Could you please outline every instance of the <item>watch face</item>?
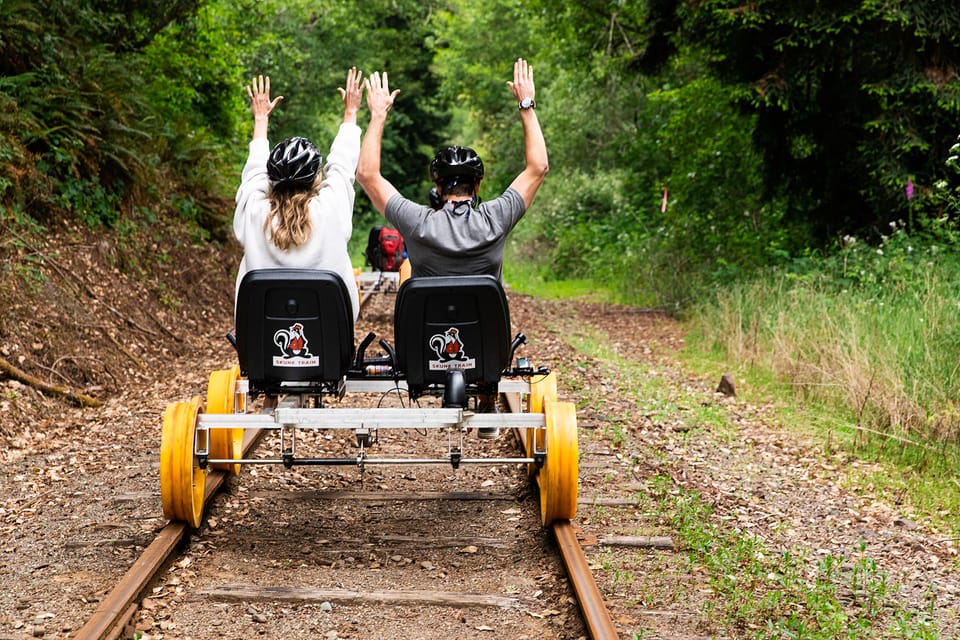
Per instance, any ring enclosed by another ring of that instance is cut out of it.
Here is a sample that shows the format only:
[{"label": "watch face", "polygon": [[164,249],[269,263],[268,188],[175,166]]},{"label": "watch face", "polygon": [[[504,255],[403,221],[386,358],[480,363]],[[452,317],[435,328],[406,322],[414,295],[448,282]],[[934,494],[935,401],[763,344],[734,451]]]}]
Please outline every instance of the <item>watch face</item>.
[{"label": "watch face", "polygon": [[526,109],[530,108],[534,106],[534,102],[533,99],[528,98],[524,98],[520,103],[520,108],[522,109]]}]

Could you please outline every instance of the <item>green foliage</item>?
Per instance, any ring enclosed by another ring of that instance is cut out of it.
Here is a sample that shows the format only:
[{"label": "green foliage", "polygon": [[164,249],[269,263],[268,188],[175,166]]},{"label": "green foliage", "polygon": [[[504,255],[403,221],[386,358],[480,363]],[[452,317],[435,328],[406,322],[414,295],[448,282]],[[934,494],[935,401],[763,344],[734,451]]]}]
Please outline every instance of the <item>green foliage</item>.
[{"label": "green foliage", "polygon": [[[896,224],[880,244],[872,244],[847,236],[835,251],[825,256],[809,255],[786,268],[767,272],[764,276],[719,292],[699,307],[697,328],[737,361],[754,363],[778,373],[803,395],[835,403],[853,415],[858,426],[896,438],[898,442],[960,442],[960,419],[954,394],[960,379],[956,363],[960,355],[960,320],[958,314],[960,256],[956,255],[955,231],[948,227],[939,235],[910,235]],[[918,463],[935,465],[950,459],[924,455]]]},{"label": "green foliage", "polygon": [[946,215],[936,218],[933,225],[935,229],[953,225],[948,222],[950,218],[957,219],[960,215],[960,136],[956,143],[948,150],[949,155],[944,163],[945,169],[945,176],[935,184],[929,196],[930,206]]},{"label": "green foliage", "polygon": [[56,187],[57,201],[61,208],[71,213],[77,218],[91,227],[97,227],[103,225],[112,226],[116,221],[118,213],[118,194],[107,191],[94,176],[89,179],[77,179],[69,177],[61,181]]},{"label": "green foliage", "polygon": [[286,97],[271,124],[272,139],[305,134],[322,146],[334,136],[343,109],[338,90],[351,63],[366,71],[387,69],[400,78],[405,100],[396,106],[383,166],[395,182],[414,195],[422,195],[426,167],[447,120],[431,68],[429,5],[416,2],[370,2],[360,12],[354,3],[270,2],[250,3],[245,0],[220,0],[202,4],[193,0],[170,3],[104,1],[89,5],[48,0],[38,3],[2,0],[0,15],[0,143],[0,203],[30,205],[38,217],[75,216],[92,225],[115,223],[120,209],[148,200],[174,203],[171,212],[204,229],[200,236],[224,237],[232,210],[226,199],[233,194],[252,125],[243,85],[255,74],[272,75],[276,92]]},{"label": "green foliage", "polygon": [[721,85],[707,76],[681,83],[676,89],[668,85],[649,94],[649,108],[654,114],[650,128],[653,133],[642,139],[642,143],[656,149],[656,158],[650,158],[649,164],[660,163],[663,188],[667,190],[667,209],[657,220],[668,237],[673,236],[673,247],[695,271],[729,277],[731,269],[749,269],[770,260],[774,252],[788,248],[790,229],[777,202],[763,200],[761,159],[753,150],[748,132],[753,129],[754,121],[737,113]]},{"label": "green foliage", "polygon": [[41,9],[32,0],[1,0],[0,5],[0,78],[17,75],[29,71],[33,66],[32,59],[40,53],[43,30]]},{"label": "green foliage", "polygon": [[830,640],[838,638],[891,637],[937,639],[939,635],[925,612],[904,609],[896,601],[897,593],[887,576],[866,553],[866,545],[861,543],[859,551],[850,558],[829,554],[814,561],[790,550],[773,551],[747,532],[718,526],[711,521],[710,508],[696,492],[681,491],[675,497],[660,500],[659,506],[670,519],[694,566],[704,568],[716,605],[703,612],[731,630],[755,629],[751,637],[769,639],[804,638]]},{"label": "green foliage", "polygon": [[[432,40],[429,19],[434,3],[385,0],[364,2],[360,10],[357,3],[325,2],[319,3],[303,0],[294,3],[278,1],[259,3],[256,10],[261,15],[255,25],[265,22],[272,26],[266,33],[260,26],[252,26],[250,31],[262,33],[244,50],[241,58],[245,76],[257,74],[270,75],[276,92],[285,98],[271,119],[271,138],[277,140],[297,134],[312,138],[322,147],[332,139],[341,121],[342,102],[336,89],[343,84],[348,67],[355,65],[368,76],[372,71],[388,72],[392,87],[401,91],[392,111],[383,143],[383,173],[404,193],[415,199],[424,199],[429,188],[426,182],[429,159],[443,140],[443,129],[449,118],[439,94],[438,80],[431,70],[433,54],[426,44]],[[365,202],[361,197],[357,206],[362,207]],[[358,124],[363,125],[364,111]]]},{"label": "green foliage", "polygon": [[[891,219],[904,219],[913,227],[922,228],[933,211],[924,201],[927,192],[943,175],[939,159],[951,143],[960,109],[960,80],[953,71],[960,60],[960,10],[935,0],[922,1],[814,3],[764,0],[745,5],[737,0],[683,1],[677,13],[687,26],[683,38],[706,45],[716,70],[742,98],[742,105],[757,116],[755,140],[763,154],[768,196],[781,195],[791,214],[809,222],[822,239],[841,232],[865,233],[882,227]],[[909,178],[916,184],[919,203],[908,203],[903,193]]]},{"label": "green foliage", "polygon": [[[519,57],[527,58],[534,67],[538,106],[550,103],[545,87],[549,85],[550,71],[545,60],[552,39],[544,40],[540,49],[532,45],[543,28],[543,16],[533,5],[512,0],[500,0],[492,5],[454,0],[435,13],[432,20],[436,32],[434,69],[442,81],[440,88],[442,98],[465,113],[466,126],[449,134],[449,143],[473,147],[484,158],[485,174],[481,195],[489,199],[498,196],[522,169],[523,163],[521,130],[518,121],[516,104],[506,82],[512,79],[513,62]],[[510,44],[503,47],[491,47],[488,43],[494,33],[498,42]],[[470,132],[470,139],[463,135],[463,131]]]},{"label": "green foliage", "polygon": [[[252,21],[245,8],[233,3],[207,4],[193,20],[174,24],[158,34],[144,51],[149,81],[146,88],[150,103],[158,110],[157,117],[167,145],[172,148],[191,145],[191,138],[206,129],[218,139],[229,141],[236,135],[246,105],[242,87],[245,77],[236,60],[248,38],[242,35],[241,24],[233,24],[233,18],[224,19],[223,12],[232,11],[242,20]],[[193,154],[187,153],[189,163]],[[176,158],[177,151],[170,153]]]},{"label": "green foliage", "polygon": [[[529,58],[537,73],[538,112],[546,136],[552,170],[526,219],[517,230],[519,256],[541,260],[554,279],[589,278],[635,303],[683,308],[703,289],[793,253],[803,228],[787,222],[781,202],[764,197],[762,158],[753,148],[754,116],[740,115],[733,96],[708,71],[698,50],[686,45],[672,62],[665,55],[677,49],[651,30],[651,5],[640,3],[614,7],[606,3],[517,3],[503,0],[495,11],[458,2],[435,19],[441,27],[437,60],[448,92],[471,111],[480,131],[482,153],[489,154],[486,196],[496,195],[522,169],[522,139],[513,105],[498,76],[509,78],[510,58],[474,39],[454,38],[465,32],[495,32],[516,43],[516,55]],[[636,72],[656,69],[656,78]],[[668,204],[662,211],[665,190]]]},{"label": "green foliage", "polygon": [[141,61],[136,55],[120,55],[115,50],[116,42],[105,42],[109,18],[95,7],[50,1],[34,5],[8,2],[6,21],[0,24],[0,42],[11,55],[4,57],[6,76],[0,84],[0,100],[10,105],[1,127],[16,137],[11,154],[24,162],[19,171],[6,166],[7,182],[17,186],[16,193],[8,191],[3,196],[21,202],[30,201],[38,217],[50,217],[65,212],[94,225],[113,223],[120,202],[131,185],[157,178],[150,166],[151,106],[144,100]]},{"label": "green foliage", "polygon": [[[570,127],[559,132],[559,145],[550,145],[552,165],[564,167],[561,179],[550,175],[530,215],[536,222],[520,231],[556,269],[558,277],[591,277],[610,286],[635,303],[683,307],[697,294],[699,287],[722,281],[791,251],[792,233],[776,203],[763,202],[760,158],[753,150],[749,134],[753,121],[740,115],[726,100],[720,83],[703,78],[684,83],[680,79],[689,69],[673,69],[677,84],[664,81],[638,96],[639,86],[625,88],[622,95],[611,91],[612,102],[623,99],[623,109],[612,108],[606,116],[631,133],[601,141],[580,125],[584,113],[567,102],[556,126]],[[571,83],[564,95],[573,96],[576,82],[565,76],[561,84]],[[549,104],[542,120],[553,123]],[[641,102],[628,114],[627,104]]]},{"label": "green foliage", "polygon": [[[718,0],[710,2],[654,2],[620,6],[590,2],[573,5],[543,1],[529,16],[506,1],[502,13],[513,25],[524,19],[537,49],[539,108],[554,168],[530,214],[535,229],[522,232],[530,255],[543,255],[558,277],[591,277],[602,283],[618,282],[637,301],[682,309],[705,292],[772,265],[780,265],[839,230],[873,238],[885,232],[889,220],[903,220],[910,229],[943,228],[941,212],[957,206],[951,171],[942,165],[945,135],[957,113],[957,79],[948,72],[958,30],[935,25],[924,16],[941,16],[945,8],[926,2],[901,11],[901,3],[854,3],[830,6],[763,2],[746,5]],[[438,53],[460,78],[472,70],[462,59],[478,58],[478,66],[495,64],[493,57],[468,44]],[[511,170],[510,150],[519,147],[519,138],[497,131],[489,147]],[[494,16],[458,13],[457,25],[494,24]],[[667,40],[643,25],[679,26]],[[915,186],[913,200],[904,196],[909,178]],[[557,185],[556,167],[562,167],[562,182]],[[667,210],[659,210],[666,190]],[[957,18],[948,10],[946,24]],[[479,111],[494,108],[477,102]]]},{"label": "green foliage", "polygon": [[[537,72],[538,112],[547,139],[552,171],[517,235],[516,254],[542,261],[551,279],[594,279],[624,299],[681,310],[705,292],[804,254],[805,246],[846,234],[871,239],[887,232],[889,220],[903,220],[911,232],[948,230],[960,205],[956,153],[949,154],[960,106],[956,65],[960,12],[933,1],[810,3],[654,0],[632,3],[495,0],[484,5],[457,0],[280,1],[185,0],[169,3],[100,1],[93,3],[0,1],[0,203],[46,221],[59,215],[77,216],[90,224],[115,224],[119,210],[152,201],[205,230],[198,237],[226,238],[233,192],[252,126],[243,86],[253,75],[271,75],[275,92],[286,97],[271,119],[271,139],[305,134],[323,147],[337,131],[342,105],[338,92],[348,66],[388,72],[399,94],[384,141],[383,171],[408,197],[425,199],[428,161],[440,144],[460,143],[478,148],[488,168],[481,196],[492,199],[523,168],[522,132],[507,84],[515,57],[528,58]],[[359,197],[357,228],[379,222]],[[904,197],[908,178],[914,186],[914,198]]]},{"label": "green foliage", "polygon": [[155,37],[170,26],[188,20],[194,16],[200,4],[199,0],[177,0],[162,2],[156,2],[152,0],[98,0],[96,6],[98,11],[96,27],[102,39],[111,43],[112,48],[117,51],[139,51],[150,45]]}]

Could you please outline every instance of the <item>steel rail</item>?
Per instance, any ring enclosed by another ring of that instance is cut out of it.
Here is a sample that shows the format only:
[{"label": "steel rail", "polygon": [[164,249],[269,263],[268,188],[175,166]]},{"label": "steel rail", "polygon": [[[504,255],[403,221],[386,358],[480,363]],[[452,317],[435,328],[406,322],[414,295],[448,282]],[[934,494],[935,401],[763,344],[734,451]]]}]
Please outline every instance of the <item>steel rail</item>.
[{"label": "steel rail", "polygon": [[[126,626],[136,612],[138,599],[150,583],[176,551],[179,544],[186,536],[188,529],[185,523],[170,521],[161,530],[151,544],[147,546],[141,555],[102,601],[83,627],[72,637],[76,640],[120,640]],[[230,475],[228,471],[212,470],[207,474],[204,496],[204,503],[208,502]],[[251,432],[245,438],[243,450],[245,456],[255,447],[259,435]]]},{"label": "steel rail", "polygon": [[[569,578],[577,597],[585,623],[593,640],[618,640],[619,635],[607,608],[577,537],[575,529],[569,520],[558,520],[551,524]],[[520,405],[521,401],[519,394],[503,394],[510,412],[518,412],[522,410]],[[519,428],[516,432],[526,452],[526,431]],[[540,480],[538,475],[536,480],[539,487]]]},{"label": "steel rail", "polygon": [[591,637],[595,640],[617,640],[619,635],[600,592],[581,546],[577,538],[575,529],[568,519],[553,522],[552,528],[572,585],[577,595],[583,616]]}]

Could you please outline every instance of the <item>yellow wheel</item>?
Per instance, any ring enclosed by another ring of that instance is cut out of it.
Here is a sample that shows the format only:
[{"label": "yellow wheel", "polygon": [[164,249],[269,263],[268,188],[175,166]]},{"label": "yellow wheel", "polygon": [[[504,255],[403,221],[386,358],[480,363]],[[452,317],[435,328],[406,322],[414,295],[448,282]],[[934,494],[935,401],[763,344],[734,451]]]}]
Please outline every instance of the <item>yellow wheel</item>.
[{"label": "yellow wheel", "polygon": [[160,478],[163,515],[170,520],[183,521],[194,527],[198,527],[202,517],[206,475],[206,470],[199,468],[194,452],[194,442],[197,420],[202,401],[199,395],[186,402],[169,403],[164,414],[160,454]]},{"label": "yellow wheel", "polygon": [[556,401],[558,396],[557,374],[552,370],[550,373],[544,376],[538,376],[531,380],[530,386],[529,405],[529,411],[532,413],[542,413],[544,405],[548,400]]},{"label": "yellow wheel", "polygon": [[[528,400],[530,413],[543,413],[545,402],[550,401],[556,401],[558,396],[557,389],[557,374],[552,371],[544,376],[538,376],[531,380]],[[541,451],[544,449],[544,440],[543,431],[528,427],[526,435],[526,457],[532,457],[534,453],[534,446]],[[537,472],[537,468],[534,463],[530,463],[528,468],[531,475]]]},{"label": "yellow wheel", "polygon": [[[236,384],[240,376],[239,364],[230,369],[213,371],[209,378],[206,402],[206,412],[212,414],[228,414],[234,412]],[[242,458],[243,438],[244,432],[242,428],[232,428],[228,429],[209,429],[210,440],[209,457],[216,459],[232,459],[236,460]],[[229,471],[236,475],[240,473],[240,464],[224,464],[211,464],[210,468]]]},{"label": "yellow wheel", "polygon": [[572,403],[564,402],[546,401],[544,408],[546,427],[546,460],[540,472],[540,494],[542,523],[545,527],[557,520],[567,520],[575,517],[577,508],[578,486],[578,441],[575,408]]}]

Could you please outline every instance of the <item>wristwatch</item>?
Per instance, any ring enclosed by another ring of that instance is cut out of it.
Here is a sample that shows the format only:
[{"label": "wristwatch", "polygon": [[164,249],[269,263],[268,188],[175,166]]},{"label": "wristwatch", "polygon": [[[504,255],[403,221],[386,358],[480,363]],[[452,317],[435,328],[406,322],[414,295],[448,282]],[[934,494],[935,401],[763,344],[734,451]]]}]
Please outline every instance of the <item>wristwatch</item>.
[{"label": "wristwatch", "polygon": [[535,99],[531,98],[523,98],[518,104],[518,108],[521,110],[531,109],[536,107]]}]

